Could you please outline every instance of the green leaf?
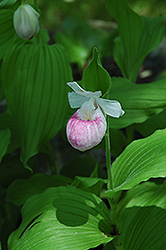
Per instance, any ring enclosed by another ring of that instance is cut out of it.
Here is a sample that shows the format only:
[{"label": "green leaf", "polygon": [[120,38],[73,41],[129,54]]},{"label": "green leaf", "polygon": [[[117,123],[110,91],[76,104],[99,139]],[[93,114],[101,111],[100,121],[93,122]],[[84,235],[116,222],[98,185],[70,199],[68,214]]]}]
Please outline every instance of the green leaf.
[{"label": "green leaf", "polygon": [[50,187],[65,186],[73,181],[72,180],[72,179],[58,175],[53,175],[49,176],[45,174],[36,174],[25,180],[16,180],[11,184],[7,190],[6,199],[6,201],[11,202],[18,206],[24,204],[27,199],[36,194],[42,193],[44,191],[48,188]]},{"label": "green leaf", "polygon": [[70,187],[59,187],[57,188],[49,188],[44,193],[34,196],[27,201],[23,207],[22,212],[22,216],[23,218],[21,226],[14,232],[10,235],[8,242],[8,246],[10,250],[18,249],[23,250],[31,249],[35,250],[44,249],[60,249],[83,250],[95,247],[103,243],[110,242],[113,238],[108,234],[111,229],[109,210],[101,199],[94,195],[78,189]]},{"label": "green leaf", "polygon": [[0,186],[4,188],[4,189],[8,188],[9,185],[15,180],[21,178],[28,178],[31,174],[32,173],[28,170],[24,168],[22,163],[19,159],[18,156],[6,156],[2,161],[0,165]]},{"label": "green leaf", "polygon": [[124,134],[121,130],[113,129],[111,127],[110,131],[110,135],[111,147],[111,152],[114,157],[117,157],[123,150],[126,145],[126,138]]},{"label": "green leaf", "polygon": [[1,223],[2,221],[2,229],[0,233],[0,238],[2,245],[2,249],[4,250],[8,250],[7,243],[8,238],[11,233],[15,230],[17,229],[18,225],[20,222],[20,217],[21,211],[20,207],[17,207],[11,203],[7,203],[3,201],[3,197],[1,197],[0,204],[0,211],[2,218]]},{"label": "green leaf", "polygon": [[134,127],[137,131],[138,131],[145,137],[149,136],[151,134],[157,130],[158,129],[164,129],[166,126],[166,112],[165,110],[160,113],[156,115],[151,117],[147,120],[144,122],[139,124],[135,124]]},{"label": "green leaf", "polygon": [[123,116],[118,119],[110,117],[110,128],[123,128],[135,123],[141,123],[145,121],[150,117],[154,115],[159,113],[165,109],[166,105],[166,79],[161,80],[157,82],[150,83],[144,84],[132,84],[129,80],[125,79],[119,77],[119,78],[114,77],[112,80],[112,87],[109,94],[111,100],[114,99],[120,102],[125,113]]},{"label": "green leaf", "polygon": [[0,130],[0,163],[2,159],[5,154],[6,154],[8,146],[10,142],[10,136],[11,134],[9,129],[5,129],[7,130]]},{"label": "green leaf", "polygon": [[141,207],[154,206],[154,205],[164,209],[166,209],[166,203],[165,188],[165,184],[160,185],[156,184],[153,182],[145,182],[141,184],[128,191],[125,196],[120,202],[118,205],[117,216],[119,218],[123,216],[122,214],[125,208],[127,208],[137,206]]},{"label": "green leaf", "polygon": [[164,32],[164,17],[160,16],[155,18],[148,18],[142,17],[138,15],[131,9],[126,0],[120,0],[118,1],[114,0],[110,0],[108,6],[109,9],[113,15],[118,25],[119,32],[120,36],[116,40],[115,38],[114,57],[115,59],[121,69],[123,76],[130,79],[133,82],[135,82],[141,65],[143,61],[147,54],[158,46],[162,39]]},{"label": "green leaf", "polygon": [[82,79],[82,84],[84,88],[88,91],[102,91],[102,95],[106,95],[110,88],[111,84],[111,80],[110,76],[107,71],[103,68],[100,61],[98,52],[97,48],[94,48],[93,51],[93,56],[92,60],[89,65],[88,65],[84,71]]},{"label": "green leaf", "polygon": [[145,250],[164,249],[166,244],[166,237],[165,239],[166,229],[165,225],[166,221],[166,206],[165,185],[157,185],[151,182],[147,182],[149,183],[144,183],[133,189],[128,191],[125,197],[119,204],[118,208],[120,212],[118,215],[118,226],[120,230],[121,234],[120,238],[124,249],[133,250]]},{"label": "green leaf", "polygon": [[158,207],[152,206],[149,207],[136,207],[128,208],[124,211],[123,215],[123,219],[120,224],[119,222],[120,231],[123,232],[121,236],[122,245],[124,249],[131,250],[146,250],[163,249],[165,248],[166,240],[165,236],[166,234],[166,226],[165,228],[166,220],[166,210]]},{"label": "green leaf", "polygon": [[7,153],[11,153],[12,152],[20,146],[18,139],[18,133],[16,125],[16,121],[6,112],[5,114],[0,114],[0,130],[5,130],[3,129],[9,128],[11,133],[11,138],[10,143],[8,147]]},{"label": "green leaf", "polygon": [[72,184],[70,185],[73,186],[74,186],[81,189],[94,194],[98,196],[100,196],[100,193],[103,186],[103,185],[107,182],[100,178],[92,178],[82,177],[76,176]]},{"label": "green leaf", "polygon": [[96,166],[96,164],[99,164],[98,167],[98,177],[101,178],[107,178],[106,175],[105,170],[104,170],[102,165],[98,163],[98,162],[91,157],[89,156],[82,156],[78,157],[78,156],[76,157],[68,163],[61,169],[60,174],[74,179],[76,177],[74,176],[79,176],[88,177],[91,175],[94,170]]},{"label": "green leaf", "polygon": [[19,135],[18,140],[21,146],[21,160],[25,165],[29,158],[37,153],[40,146],[56,135],[64,122],[66,114],[68,110],[68,103],[67,92],[68,88],[66,82],[72,81],[71,69],[65,54],[64,48],[59,45],[54,45],[50,46],[45,44],[40,44],[30,45],[26,44],[26,45],[17,47],[9,51],[9,52],[5,57],[2,66],[2,81],[3,89],[8,105],[8,112],[15,121]]},{"label": "green leaf", "polygon": [[[48,43],[50,39],[48,31],[45,29],[40,29],[40,33],[39,31],[38,35],[34,36],[31,40],[26,41],[26,43],[35,43],[33,44],[38,43],[43,43],[48,44]],[[21,39],[18,37],[21,41],[23,39]]]},{"label": "green leaf", "polygon": [[108,191],[108,194],[113,191],[117,191],[130,189],[139,184],[140,182],[145,181],[151,178],[164,177],[166,176],[166,155],[165,150],[166,146],[166,142],[165,138],[166,134],[166,129],[162,130],[159,130],[150,136],[144,139],[137,140],[128,145],[121,155],[115,160],[112,166],[113,186],[113,190]]},{"label": "green leaf", "polygon": [[15,3],[16,3],[17,0],[2,0],[0,3],[0,8],[5,7],[11,6]]},{"label": "green leaf", "polygon": [[[14,39],[15,31],[14,32],[13,21],[13,11],[8,9],[2,9],[4,10],[0,10],[0,59],[2,59],[5,54],[9,49],[13,43]],[[0,4],[2,4],[1,2]]]},{"label": "green leaf", "polygon": [[103,250],[116,250],[115,245],[114,247],[113,241],[112,241],[108,243],[104,246]]}]

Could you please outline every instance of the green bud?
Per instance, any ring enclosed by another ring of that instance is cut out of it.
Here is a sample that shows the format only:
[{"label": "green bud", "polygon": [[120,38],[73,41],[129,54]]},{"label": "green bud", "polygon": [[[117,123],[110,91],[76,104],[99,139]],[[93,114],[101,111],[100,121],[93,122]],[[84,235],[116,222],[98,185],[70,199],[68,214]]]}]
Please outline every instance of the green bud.
[{"label": "green bud", "polygon": [[35,36],[38,33],[39,29],[39,19],[38,21],[39,16],[40,16],[38,12],[28,4],[22,4],[24,5],[20,5],[18,9],[14,12],[13,21],[14,26],[15,30],[19,37],[20,37],[24,40],[29,40]]}]

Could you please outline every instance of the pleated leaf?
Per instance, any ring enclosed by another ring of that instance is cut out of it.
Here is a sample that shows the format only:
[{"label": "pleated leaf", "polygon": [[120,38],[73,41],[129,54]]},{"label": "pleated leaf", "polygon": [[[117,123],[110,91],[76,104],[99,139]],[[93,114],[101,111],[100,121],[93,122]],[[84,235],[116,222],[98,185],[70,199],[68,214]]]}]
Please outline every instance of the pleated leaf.
[{"label": "pleated leaf", "polygon": [[[21,178],[25,180],[27,178],[32,174],[28,169],[24,168],[22,163],[19,159],[19,156],[14,155],[14,156],[9,154],[9,155],[4,157],[1,163],[0,168],[0,187],[4,188],[2,189],[7,189],[11,183],[15,181],[17,179],[21,179]],[[25,195],[26,191],[24,194]],[[15,194],[16,196],[16,193]]]},{"label": "pleated leaf", "polygon": [[0,130],[0,163],[3,157],[6,153],[8,146],[10,142],[10,134],[11,134],[9,129],[5,129],[7,130]]},{"label": "pleated leaf", "polygon": [[0,130],[5,130],[3,129],[9,128],[11,133],[10,143],[7,150],[7,153],[11,153],[12,152],[20,146],[18,139],[18,135],[19,135],[16,125],[16,122],[7,112],[3,114],[0,114]]},{"label": "pleated leaf", "polygon": [[78,250],[83,250],[95,247],[103,243],[111,241],[112,237],[108,235],[111,229],[109,210],[101,199],[94,195],[78,189],[70,187],[59,187],[57,188],[48,188],[43,194],[35,195],[26,202],[22,209],[22,218],[23,218],[21,226],[14,232],[11,235],[8,242],[8,246],[10,250],[26,250],[30,249],[37,250],[41,249]]},{"label": "pleated leaf", "polygon": [[135,123],[141,123],[147,120],[151,116],[159,113],[165,109],[166,105],[166,79],[161,80],[157,82],[150,83],[144,84],[134,84],[130,82],[130,81],[126,79],[113,77],[112,80],[112,87],[110,91],[110,99],[112,100],[114,99],[120,102],[125,113],[120,119],[112,118],[110,116],[110,128],[123,128]]},{"label": "pleated leaf", "polygon": [[[2,9],[4,10],[0,10],[0,59],[2,59],[5,54],[9,49],[14,40],[14,35],[15,33],[13,25],[13,11],[8,9]],[[1,4],[4,2],[1,2],[0,5],[1,7]]]},{"label": "pleated leaf", "polygon": [[148,18],[142,17],[138,15],[131,9],[126,0],[109,0],[108,7],[115,19],[117,23],[120,36],[115,41],[114,53],[114,57],[120,68],[122,72],[124,77],[129,78],[133,82],[135,82],[141,65],[144,59],[147,54],[158,46],[162,39],[164,32],[164,17],[160,16],[156,18]]},{"label": "pleated leaf", "polygon": [[6,201],[11,202],[18,206],[24,204],[27,199],[36,194],[42,193],[44,191],[48,188],[50,187],[65,186],[71,183],[72,181],[72,179],[59,175],[51,175],[49,176],[45,174],[36,174],[25,180],[19,180],[21,179],[16,180],[11,184],[7,190],[6,197]]},{"label": "pleated leaf", "polygon": [[120,238],[122,243],[123,249],[132,250],[144,250],[165,249],[166,241],[166,226],[165,228],[166,220],[166,204],[165,185],[157,185],[151,182],[147,182],[149,183],[144,183],[133,189],[127,192],[126,196],[120,203],[118,208],[120,212],[118,216],[118,224],[121,234]]},{"label": "pleated leaf", "polygon": [[[165,152],[166,144],[166,129],[162,130],[159,130],[150,136],[144,139],[137,140],[133,142],[128,146],[126,148],[123,152],[114,162],[112,166],[113,184],[113,191],[118,191],[123,190],[130,189],[139,184],[140,182],[145,181],[151,178],[164,177],[166,176],[166,150]],[[108,193],[110,192],[112,191],[108,191]]]},{"label": "pleated leaf", "polygon": [[20,141],[21,149],[21,159],[25,165],[29,158],[38,152],[38,147],[45,142],[52,138],[56,134],[63,124],[68,109],[67,86],[66,82],[72,81],[71,70],[63,48],[59,45],[54,45],[50,46],[45,44],[38,44],[36,45],[29,45],[19,46],[8,53],[5,58],[2,65],[2,79],[3,89],[8,105],[8,112],[16,121],[19,134],[18,140]]},{"label": "pleated leaf", "polygon": [[93,51],[93,56],[92,60],[89,65],[88,65],[84,71],[82,79],[82,84],[85,89],[85,90],[89,91],[93,91],[93,92],[97,91],[101,91],[104,96],[109,90],[111,86],[111,80],[110,76],[106,70],[102,67],[100,60],[99,54],[97,48],[94,48]]},{"label": "pleated leaf", "polygon": [[137,131],[138,131],[145,137],[149,136],[151,134],[157,130],[158,129],[164,129],[166,126],[166,112],[164,109],[164,111],[156,115],[151,117],[147,120],[144,122],[139,124],[135,124],[134,127]]},{"label": "pleated leaf", "polygon": [[154,205],[164,209],[166,209],[166,202],[165,187],[165,183],[163,184],[157,184],[153,182],[145,182],[141,184],[128,191],[125,196],[120,202],[118,205],[118,210],[117,214],[118,218],[119,221],[121,217],[124,210],[125,209],[131,207],[137,206],[141,207],[154,206]]},{"label": "pleated leaf", "polygon": [[82,177],[76,176],[72,184],[71,185],[86,191],[89,192],[93,193],[98,196],[100,196],[100,193],[103,186],[103,185],[107,182],[100,178],[94,178],[90,177],[92,178]]},{"label": "pleated leaf", "polygon": [[11,6],[18,0],[2,0],[0,3],[0,8],[7,6]]}]

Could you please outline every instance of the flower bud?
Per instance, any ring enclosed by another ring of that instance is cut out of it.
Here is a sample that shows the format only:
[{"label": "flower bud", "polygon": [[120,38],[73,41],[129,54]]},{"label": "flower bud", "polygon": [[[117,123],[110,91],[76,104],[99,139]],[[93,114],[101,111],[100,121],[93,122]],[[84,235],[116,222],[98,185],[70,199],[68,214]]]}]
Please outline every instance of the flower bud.
[{"label": "flower bud", "polygon": [[100,108],[97,108],[94,112],[92,120],[82,120],[79,114],[80,113],[80,109],[75,113],[73,115],[69,120],[67,124],[66,131],[68,140],[73,147],[81,151],[84,151],[92,148],[101,142],[101,141],[105,134],[106,130],[106,126],[107,126],[105,117],[102,112]]},{"label": "flower bud", "polygon": [[38,21],[39,16],[40,16],[38,12],[28,4],[22,4],[24,5],[20,5],[18,9],[14,12],[13,21],[14,27],[18,36],[22,38],[24,40],[29,40],[35,36],[38,33],[39,29],[39,19]]}]

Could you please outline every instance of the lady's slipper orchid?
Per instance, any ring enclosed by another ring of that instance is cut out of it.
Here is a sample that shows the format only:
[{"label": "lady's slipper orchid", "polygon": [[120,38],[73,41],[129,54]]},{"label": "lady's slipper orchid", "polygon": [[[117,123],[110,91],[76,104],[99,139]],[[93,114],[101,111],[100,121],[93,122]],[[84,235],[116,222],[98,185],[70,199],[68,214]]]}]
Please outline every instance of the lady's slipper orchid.
[{"label": "lady's slipper orchid", "polygon": [[69,92],[68,95],[69,101],[71,108],[77,108],[81,107],[69,120],[67,124],[66,133],[67,131],[67,137],[71,145],[78,150],[83,151],[90,149],[100,143],[105,134],[107,125],[106,120],[106,115],[118,118],[124,114],[124,112],[121,107],[120,103],[118,101],[99,98],[102,94],[101,91],[94,92],[86,91],[79,86],[76,82],[70,82],[66,83],[75,91],[73,92]]},{"label": "lady's slipper orchid", "polygon": [[14,13],[13,20],[13,24],[17,34],[24,40],[29,40],[35,36],[38,33],[39,29],[39,21],[38,19],[40,15],[39,14],[35,9],[28,4],[23,4],[19,6],[19,7]]}]

